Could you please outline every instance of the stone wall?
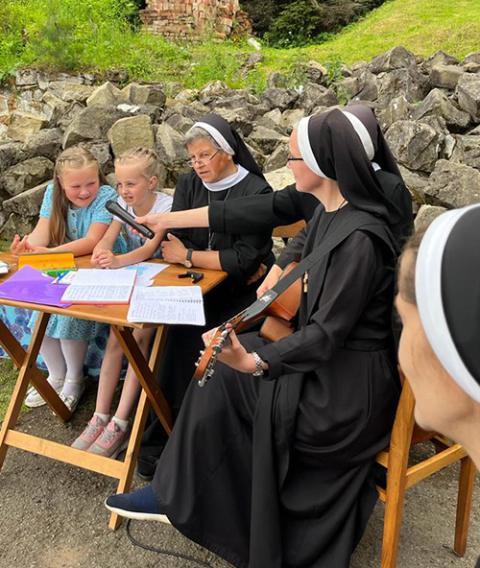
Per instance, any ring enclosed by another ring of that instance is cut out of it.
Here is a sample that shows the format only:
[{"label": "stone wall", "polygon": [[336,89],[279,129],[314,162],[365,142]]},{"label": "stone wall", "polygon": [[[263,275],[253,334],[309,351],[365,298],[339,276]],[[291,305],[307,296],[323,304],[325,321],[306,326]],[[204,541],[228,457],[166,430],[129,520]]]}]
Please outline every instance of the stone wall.
[{"label": "stone wall", "polygon": [[[162,164],[161,187],[173,188],[180,173],[189,171],[183,135],[202,115],[213,111],[219,113],[239,131],[259,163],[268,174],[273,188],[278,190],[292,181],[284,167],[289,152],[288,135],[301,117],[333,107],[346,100],[361,101],[373,107],[390,146],[399,164],[404,180],[414,199],[418,224],[426,222],[443,210],[480,202],[480,52],[471,54],[460,61],[441,51],[423,60],[399,46],[369,61],[342,68],[337,81],[331,85],[326,68],[314,61],[302,64],[296,75],[304,80],[294,88],[285,87],[287,78],[273,72],[268,79],[268,87],[263,93],[255,94],[245,89],[233,90],[221,81],[211,82],[199,90],[175,90],[173,85],[131,83],[121,89],[113,83],[125,84],[123,78],[113,73],[109,82],[96,86],[94,76],[47,76],[35,70],[17,71],[14,88],[0,93],[0,239],[11,239],[15,233],[27,234],[35,225],[46,183],[51,179],[55,160],[62,149],[79,143],[91,150],[114,186],[113,158],[129,146],[141,145],[155,148]],[[246,67],[256,66],[251,60]],[[168,99],[164,91],[172,92]]]},{"label": "stone wall", "polygon": [[141,12],[141,17],[145,25],[150,31],[164,36],[169,39],[191,39],[196,36],[211,32],[216,38],[223,39],[230,35],[236,24],[243,28],[249,24],[245,13],[240,11],[239,0],[147,0],[147,8]]}]

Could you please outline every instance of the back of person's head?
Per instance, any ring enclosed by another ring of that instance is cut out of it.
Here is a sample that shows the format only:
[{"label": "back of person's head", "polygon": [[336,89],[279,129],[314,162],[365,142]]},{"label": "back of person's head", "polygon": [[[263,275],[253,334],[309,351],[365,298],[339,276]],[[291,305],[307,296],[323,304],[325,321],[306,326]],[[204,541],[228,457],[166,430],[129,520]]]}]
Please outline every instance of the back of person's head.
[{"label": "back of person's head", "polygon": [[157,153],[153,149],[145,147],[135,147],[127,150],[121,153],[115,160],[115,166],[120,165],[133,165],[138,166],[141,173],[145,178],[149,179],[153,177],[159,178],[160,176],[161,164]]},{"label": "back of person's head", "polygon": [[421,425],[438,430],[455,438],[463,424],[474,415],[480,416],[480,234],[480,204],[447,212],[435,219],[425,232],[415,234],[406,244],[400,263],[397,304],[404,325],[399,352],[400,363],[414,391],[417,403],[416,416]]},{"label": "back of person's head", "polygon": [[88,149],[80,146],[73,146],[60,153],[55,163],[53,182],[53,197],[52,210],[50,218],[50,245],[59,245],[65,243],[67,228],[67,215],[69,202],[65,193],[62,180],[63,176],[67,170],[81,170],[85,168],[95,167],[98,174],[98,185],[105,185],[106,181],[97,159]]}]

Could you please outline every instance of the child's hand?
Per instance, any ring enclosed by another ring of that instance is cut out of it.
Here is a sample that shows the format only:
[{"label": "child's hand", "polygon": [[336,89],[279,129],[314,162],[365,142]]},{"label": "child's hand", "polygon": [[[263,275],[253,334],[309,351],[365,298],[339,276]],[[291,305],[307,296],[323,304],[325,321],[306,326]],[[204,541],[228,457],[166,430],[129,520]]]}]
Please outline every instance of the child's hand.
[{"label": "child's hand", "polygon": [[121,266],[117,258],[112,251],[108,250],[102,250],[98,252],[96,258],[96,264],[102,268],[117,268]]},{"label": "child's hand", "polygon": [[90,261],[92,265],[98,265],[98,259],[99,255],[104,249],[95,247],[93,250]]},{"label": "child's hand", "polygon": [[22,238],[17,234],[16,234],[10,246],[10,251],[12,254],[17,256],[21,254],[26,253],[33,252],[33,248],[28,242],[28,235],[26,235]]},{"label": "child's hand", "polygon": [[34,246],[28,245],[28,246],[30,250],[29,250],[25,252],[40,253],[47,253],[51,250],[47,247],[43,246]]}]

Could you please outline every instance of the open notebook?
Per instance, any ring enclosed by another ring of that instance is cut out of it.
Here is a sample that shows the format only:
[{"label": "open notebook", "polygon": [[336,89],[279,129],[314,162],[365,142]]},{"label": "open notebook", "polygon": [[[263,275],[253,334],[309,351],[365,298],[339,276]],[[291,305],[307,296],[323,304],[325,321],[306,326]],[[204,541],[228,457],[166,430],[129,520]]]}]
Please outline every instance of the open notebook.
[{"label": "open notebook", "polygon": [[127,319],[131,322],[143,322],[169,324],[205,325],[205,318],[202,291],[200,286],[155,286],[153,287],[135,287],[130,304]]},{"label": "open notebook", "polygon": [[62,297],[62,302],[74,304],[128,304],[130,299],[135,282],[136,272],[132,270],[118,269],[109,270],[99,269],[79,269],[72,278],[72,282],[68,287]]}]

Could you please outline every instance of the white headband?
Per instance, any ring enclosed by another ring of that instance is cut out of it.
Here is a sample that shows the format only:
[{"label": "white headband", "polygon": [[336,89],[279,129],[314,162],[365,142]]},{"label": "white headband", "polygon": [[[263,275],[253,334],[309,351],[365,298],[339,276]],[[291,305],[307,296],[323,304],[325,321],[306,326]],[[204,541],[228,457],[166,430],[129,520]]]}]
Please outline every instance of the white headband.
[{"label": "white headband", "polygon": [[359,137],[362,144],[369,160],[373,160],[375,153],[373,142],[369,133],[365,126],[358,117],[351,113],[347,111],[343,110],[342,112],[344,115],[350,122],[355,131]]},{"label": "white headband", "polygon": [[235,155],[235,152],[224,137],[216,128],[209,124],[204,122],[195,122],[192,128],[198,127],[208,132],[221,148],[225,152],[230,155]]},{"label": "white headband", "polygon": [[480,205],[476,204],[460,209],[448,211],[435,219],[431,224],[423,237],[418,253],[416,265],[415,287],[418,309],[425,332],[434,352],[447,372],[468,395],[476,401],[480,403],[480,386],[465,365],[459,354],[451,335],[446,319],[442,297],[442,263],[445,247],[451,232],[458,220],[468,211]]},{"label": "white headband", "polygon": [[316,160],[311,147],[308,132],[308,126],[311,116],[307,116],[300,120],[297,127],[297,140],[301,156],[309,169],[319,176],[325,179],[330,179],[322,171]]}]

